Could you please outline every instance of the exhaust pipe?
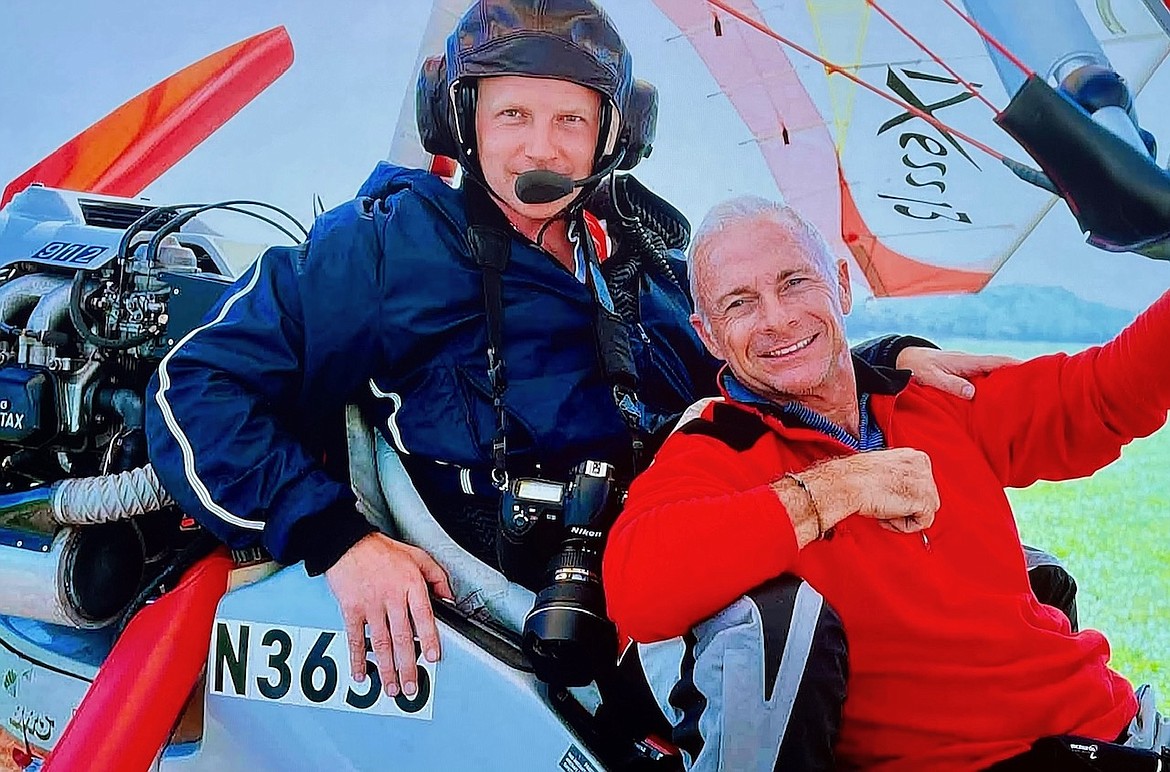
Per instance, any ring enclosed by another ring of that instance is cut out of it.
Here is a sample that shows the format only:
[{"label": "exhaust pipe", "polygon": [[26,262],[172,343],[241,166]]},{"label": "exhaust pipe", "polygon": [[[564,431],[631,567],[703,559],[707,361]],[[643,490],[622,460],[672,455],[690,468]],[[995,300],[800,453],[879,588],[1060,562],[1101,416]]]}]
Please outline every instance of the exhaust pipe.
[{"label": "exhaust pipe", "polygon": [[142,580],[145,558],[138,533],[128,521],[93,528],[62,528],[49,540],[0,528],[0,614],[34,619],[81,629],[99,628],[112,622],[133,599]]}]

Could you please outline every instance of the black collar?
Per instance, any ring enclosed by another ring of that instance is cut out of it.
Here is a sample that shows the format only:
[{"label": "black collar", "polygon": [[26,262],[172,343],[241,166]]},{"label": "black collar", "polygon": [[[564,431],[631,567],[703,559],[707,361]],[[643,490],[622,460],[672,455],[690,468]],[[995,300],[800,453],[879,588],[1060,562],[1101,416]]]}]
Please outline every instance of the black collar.
[{"label": "black collar", "polygon": [[[870,364],[855,354],[852,356],[855,378],[855,384],[859,402],[862,394],[896,395],[906,387],[912,375],[911,371]],[[773,416],[788,426],[801,426],[801,422],[776,404],[758,397],[747,404],[761,414]],[[732,375],[729,367],[725,362],[718,377],[721,381],[725,374]],[[722,388],[727,395],[726,387]]]},{"label": "black collar", "polygon": [[855,373],[857,391],[859,395],[865,393],[891,395],[897,394],[905,388],[911,377],[911,371],[869,364],[857,355],[853,355],[853,362]]}]

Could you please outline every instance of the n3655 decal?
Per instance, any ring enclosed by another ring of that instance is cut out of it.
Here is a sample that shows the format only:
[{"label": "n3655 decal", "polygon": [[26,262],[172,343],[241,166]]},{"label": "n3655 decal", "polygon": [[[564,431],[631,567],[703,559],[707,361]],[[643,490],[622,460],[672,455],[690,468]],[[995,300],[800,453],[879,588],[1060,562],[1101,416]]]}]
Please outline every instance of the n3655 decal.
[{"label": "n3655 decal", "polygon": [[385,696],[367,638],[366,680],[360,684],[350,678],[345,633],[337,631],[251,622],[217,619],[213,630],[208,675],[210,693],[266,702],[276,702],[345,711],[431,720],[436,666],[420,656],[416,645],[418,664],[418,690],[411,699],[401,693],[393,698]]}]

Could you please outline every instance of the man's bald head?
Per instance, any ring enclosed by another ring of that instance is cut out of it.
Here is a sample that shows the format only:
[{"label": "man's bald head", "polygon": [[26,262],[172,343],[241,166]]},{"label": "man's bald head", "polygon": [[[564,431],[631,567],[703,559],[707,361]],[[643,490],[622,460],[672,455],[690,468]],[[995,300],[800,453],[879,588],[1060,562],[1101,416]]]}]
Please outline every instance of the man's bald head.
[{"label": "man's bald head", "polygon": [[700,285],[703,272],[707,269],[707,259],[718,246],[720,236],[735,228],[751,229],[765,223],[778,228],[812,257],[824,277],[831,282],[837,273],[837,262],[827,243],[818,230],[792,207],[758,196],[746,195],[727,200],[714,206],[705,216],[694,236],[688,258],[688,274],[691,295],[697,312],[706,326],[712,310],[706,307],[701,299]]}]

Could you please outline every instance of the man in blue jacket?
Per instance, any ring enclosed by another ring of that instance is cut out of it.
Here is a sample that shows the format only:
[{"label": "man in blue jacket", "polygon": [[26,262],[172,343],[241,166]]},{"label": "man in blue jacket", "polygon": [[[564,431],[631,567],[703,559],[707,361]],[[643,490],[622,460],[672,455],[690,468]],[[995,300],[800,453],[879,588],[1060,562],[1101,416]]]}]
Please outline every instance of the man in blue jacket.
[{"label": "man in blue jacket", "polygon": [[[387,694],[416,690],[413,636],[431,662],[440,655],[429,595],[452,596],[444,572],[426,552],[378,533],[356,509],[345,468],[343,406],[354,401],[397,450],[427,504],[460,545],[494,565],[500,480],[521,474],[563,480],[574,465],[588,458],[610,461],[632,477],[640,445],[699,396],[714,392],[716,368],[687,323],[691,308],[681,256],[650,262],[620,290],[634,310],[618,316],[581,204],[603,176],[634,165],[649,151],[655,113],[653,88],[632,78],[629,54],[606,15],[589,1],[480,0],[458,25],[442,59],[432,60],[420,76],[419,123],[428,150],[458,158],[465,175],[460,190],[423,171],[380,165],[354,200],[319,217],[305,244],[270,249],[241,277],[203,324],[184,338],[161,364],[149,402],[148,429],[151,457],[160,477],[184,510],[233,547],[262,546],[282,564],[303,561],[309,574],[325,574],[344,616],[355,678],[365,672],[364,632],[367,627]],[[875,352],[887,363],[898,355],[899,343],[887,341]],[[952,359],[933,368],[946,380]]]}]

